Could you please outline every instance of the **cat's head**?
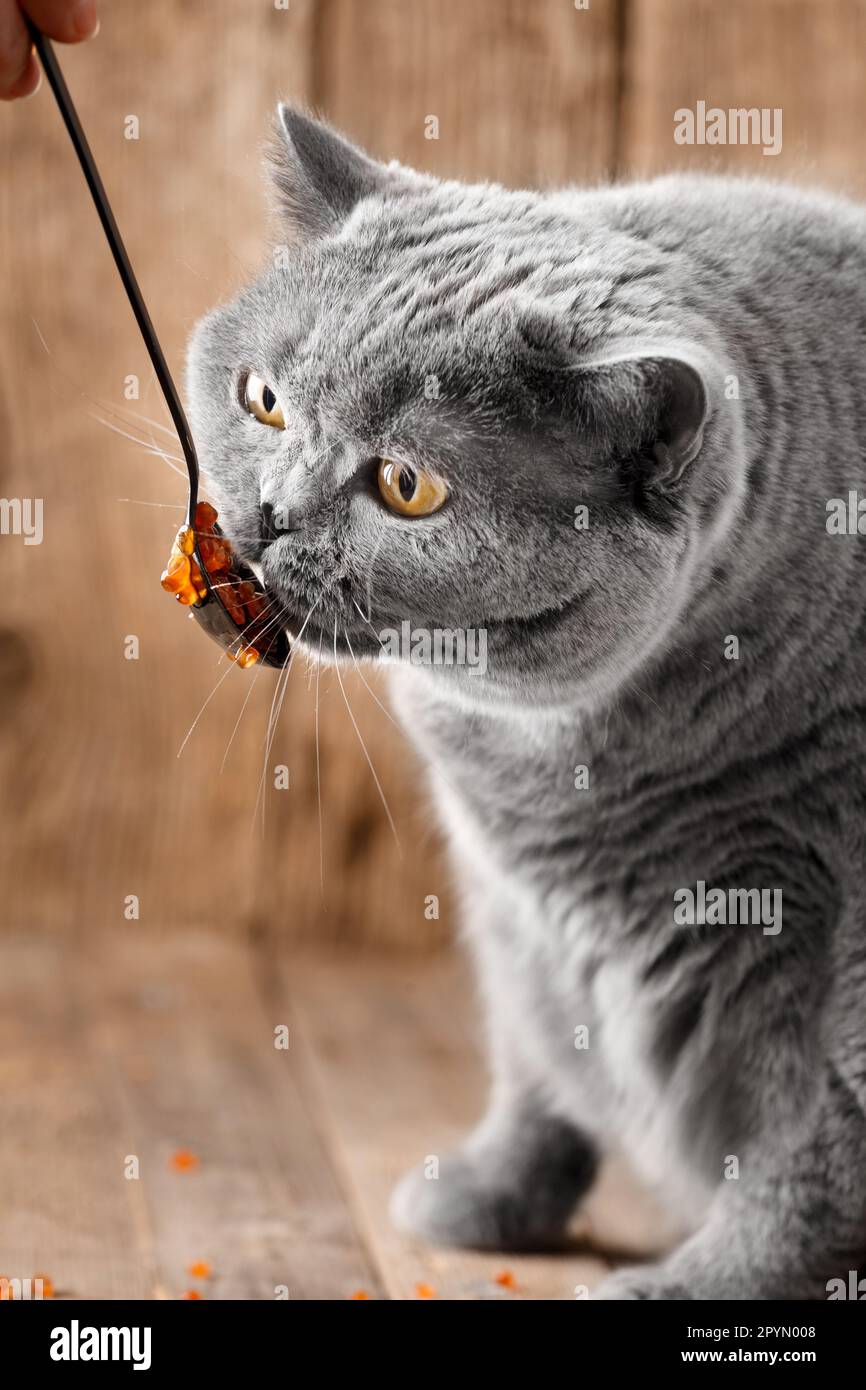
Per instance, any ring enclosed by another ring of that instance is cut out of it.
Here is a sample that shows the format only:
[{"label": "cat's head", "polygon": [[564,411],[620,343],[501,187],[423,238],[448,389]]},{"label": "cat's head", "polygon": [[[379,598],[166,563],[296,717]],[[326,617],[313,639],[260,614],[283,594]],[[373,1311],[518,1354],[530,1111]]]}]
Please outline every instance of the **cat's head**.
[{"label": "cat's head", "polygon": [[699,349],[671,332],[656,299],[645,317],[617,307],[616,286],[632,281],[641,249],[596,221],[583,230],[567,199],[436,180],[396,165],[379,165],[322,124],[281,106],[274,166],[281,234],[268,269],[233,301],[198,324],[190,350],[189,393],[194,434],[224,529],[286,610],[288,627],[321,656],[390,654],[433,662],[433,676],[474,697],[541,705],[614,683],[664,635],[684,602],[706,525],[714,526],[724,489],[709,478],[705,457],[714,425],[712,373]]}]

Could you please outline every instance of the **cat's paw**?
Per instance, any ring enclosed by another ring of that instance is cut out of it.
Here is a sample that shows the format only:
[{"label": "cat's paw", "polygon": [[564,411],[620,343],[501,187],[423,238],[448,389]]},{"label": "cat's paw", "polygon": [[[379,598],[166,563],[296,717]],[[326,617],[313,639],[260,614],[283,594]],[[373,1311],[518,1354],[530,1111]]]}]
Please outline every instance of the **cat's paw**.
[{"label": "cat's paw", "polygon": [[664,1301],[688,1301],[696,1297],[680,1281],[666,1274],[663,1266],[648,1265],[626,1267],[608,1276],[591,1294],[592,1301],[637,1301],[641,1300]]},{"label": "cat's paw", "polygon": [[493,1183],[477,1162],[456,1154],[441,1161],[437,1177],[428,1177],[423,1166],[408,1172],[394,1190],[390,1206],[391,1219],[399,1230],[422,1238],[434,1244],[485,1250],[509,1250],[538,1248],[556,1241],[571,1209],[553,1211],[549,1202],[534,1201],[531,1194]]}]

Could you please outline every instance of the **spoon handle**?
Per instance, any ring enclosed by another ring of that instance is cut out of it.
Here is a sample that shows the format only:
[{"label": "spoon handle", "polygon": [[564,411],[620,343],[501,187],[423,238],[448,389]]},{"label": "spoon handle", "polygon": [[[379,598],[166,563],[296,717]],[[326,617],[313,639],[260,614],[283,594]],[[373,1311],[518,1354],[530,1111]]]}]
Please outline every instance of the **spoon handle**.
[{"label": "spoon handle", "polygon": [[28,26],[32,40],[78,158],[116,265],[180,441],[189,476],[188,524],[193,525],[198,492],[199,470],[196,452],[188,422],[131,264],[94,159],[51,43],[28,19]]}]

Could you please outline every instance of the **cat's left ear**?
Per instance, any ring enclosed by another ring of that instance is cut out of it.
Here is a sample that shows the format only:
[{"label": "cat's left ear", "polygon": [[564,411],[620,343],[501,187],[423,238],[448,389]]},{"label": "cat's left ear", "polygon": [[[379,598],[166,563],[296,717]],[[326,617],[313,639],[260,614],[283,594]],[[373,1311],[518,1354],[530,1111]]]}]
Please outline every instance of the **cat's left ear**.
[{"label": "cat's left ear", "polygon": [[594,454],[629,477],[660,491],[676,487],[700,454],[715,403],[712,383],[722,378],[711,353],[697,343],[667,339],[612,341],[596,352],[583,352],[574,343],[568,318],[544,305],[519,303],[513,309],[523,360],[554,406],[572,420]]},{"label": "cat's left ear", "polygon": [[382,190],[389,178],[389,170],[372,159],[324,123],[297,109],[280,102],[277,109],[275,137],[269,152],[280,213],[294,236],[301,240],[324,235],[337,229],[362,198]]},{"label": "cat's left ear", "polygon": [[662,490],[676,486],[701,452],[711,409],[711,367],[698,349],[656,344],[583,365],[575,371],[583,409],[619,460],[637,465],[646,485]]}]

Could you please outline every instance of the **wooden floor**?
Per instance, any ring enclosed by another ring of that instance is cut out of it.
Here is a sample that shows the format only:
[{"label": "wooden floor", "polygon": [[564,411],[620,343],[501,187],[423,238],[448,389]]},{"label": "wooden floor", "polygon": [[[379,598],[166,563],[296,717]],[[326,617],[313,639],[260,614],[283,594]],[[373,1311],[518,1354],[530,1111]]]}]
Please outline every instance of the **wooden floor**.
[{"label": "wooden floor", "polygon": [[[59,1298],[132,1299],[200,1297],[218,1299],[416,1299],[571,1299],[579,1287],[597,1284],[615,1256],[651,1251],[662,1238],[658,1218],[621,1172],[607,1171],[567,1249],[555,1256],[519,1257],[436,1250],[403,1238],[389,1224],[386,1207],[393,1182],[410,1164],[451,1147],[480,1112],[484,1081],[474,1042],[475,1015],[463,967],[449,957],[399,960],[342,954],[318,955],[183,936],[158,949],[131,926],[128,936],[59,941],[6,938],[0,947],[0,1273],[10,1279],[47,1274]],[[200,1261],[211,1267],[208,1279],[188,1273]]]}]

